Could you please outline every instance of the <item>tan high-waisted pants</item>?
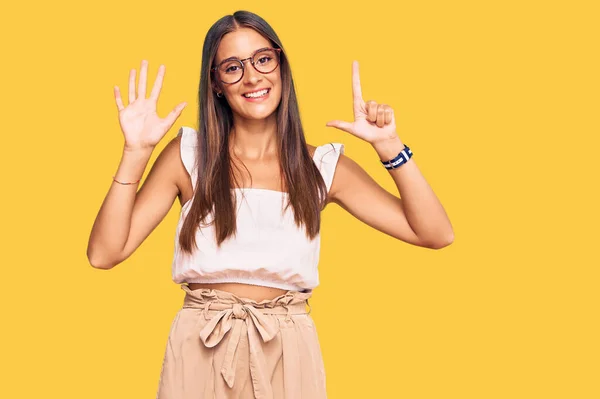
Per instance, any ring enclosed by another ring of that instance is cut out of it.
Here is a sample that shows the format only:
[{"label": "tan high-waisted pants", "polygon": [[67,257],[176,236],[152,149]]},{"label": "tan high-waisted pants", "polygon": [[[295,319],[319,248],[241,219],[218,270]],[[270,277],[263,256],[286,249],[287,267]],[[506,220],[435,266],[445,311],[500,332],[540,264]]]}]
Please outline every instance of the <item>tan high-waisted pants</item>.
[{"label": "tan high-waisted pants", "polygon": [[227,398],[288,399],[317,399],[326,398],[325,370],[316,329],[306,306],[312,292],[290,291],[271,300],[256,301],[219,290],[205,288],[193,290],[183,283],[181,287],[186,293],[183,306],[175,316],[169,335],[159,380],[157,399],[223,399]]}]

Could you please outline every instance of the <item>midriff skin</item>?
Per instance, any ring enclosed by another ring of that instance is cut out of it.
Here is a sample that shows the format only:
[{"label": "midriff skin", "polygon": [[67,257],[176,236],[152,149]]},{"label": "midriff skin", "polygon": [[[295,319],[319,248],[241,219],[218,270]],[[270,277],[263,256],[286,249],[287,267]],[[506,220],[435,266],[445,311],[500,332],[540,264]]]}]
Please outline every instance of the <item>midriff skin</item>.
[{"label": "midriff skin", "polygon": [[259,302],[266,299],[270,300],[278,296],[285,294],[287,290],[262,286],[239,283],[188,283],[191,290],[194,290],[202,288],[214,289],[229,292],[241,298],[251,299]]}]

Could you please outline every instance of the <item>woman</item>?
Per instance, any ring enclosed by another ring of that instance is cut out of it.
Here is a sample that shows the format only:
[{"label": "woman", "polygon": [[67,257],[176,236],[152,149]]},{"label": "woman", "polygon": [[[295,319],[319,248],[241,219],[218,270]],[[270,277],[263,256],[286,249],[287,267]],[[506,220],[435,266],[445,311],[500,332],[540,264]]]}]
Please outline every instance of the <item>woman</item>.
[{"label": "woman", "polygon": [[306,306],[318,279],[320,210],[333,201],[365,223],[404,242],[430,248],[441,248],[453,242],[452,227],[441,205],[411,158],[412,154],[396,134],[393,111],[389,106],[362,99],[357,64],[353,64],[354,122],[333,121],[328,124],[370,142],[394,180],[403,199],[384,190],[357,164],[343,154],[344,146],[335,142],[314,147],[305,142],[289,63],[277,34],[263,19],[252,13],[239,11],[216,22],[208,31],[203,48],[199,99],[200,105],[199,130],[183,126],[158,157],[140,191],[135,190],[154,148],[176,121],[186,104],[180,104],[163,120],[155,112],[165,70],[161,64],[150,98],[146,99],[147,62],[142,62],[136,96],[134,69],[129,76],[129,105],[125,108],[117,86],[115,96],[125,143],[121,162],[93,227],[88,248],[88,257],[92,266],[108,270],[129,257],[170,210],[176,195],[183,204],[174,245],[173,280],[186,292],[182,309],[178,312],[171,327],[160,378],[157,398],[326,398],[324,368],[316,330]]}]

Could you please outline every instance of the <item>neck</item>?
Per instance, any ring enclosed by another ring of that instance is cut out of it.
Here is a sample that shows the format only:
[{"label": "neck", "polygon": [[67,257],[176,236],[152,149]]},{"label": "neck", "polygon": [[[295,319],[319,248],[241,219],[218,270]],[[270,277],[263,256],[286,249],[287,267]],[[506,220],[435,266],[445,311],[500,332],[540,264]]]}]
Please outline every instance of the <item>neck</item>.
[{"label": "neck", "polygon": [[252,120],[237,118],[234,117],[234,123],[230,135],[230,145],[235,154],[241,158],[255,160],[260,160],[276,156],[278,151],[276,113],[272,113],[269,117],[259,120]]}]

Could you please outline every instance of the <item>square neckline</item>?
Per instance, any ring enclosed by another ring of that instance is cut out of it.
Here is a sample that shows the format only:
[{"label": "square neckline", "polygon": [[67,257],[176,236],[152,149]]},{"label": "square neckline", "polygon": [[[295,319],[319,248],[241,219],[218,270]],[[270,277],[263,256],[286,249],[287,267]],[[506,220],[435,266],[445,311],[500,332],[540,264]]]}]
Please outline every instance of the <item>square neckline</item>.
[{"label": "square neckline", "polygon": [[[183,126],[181,129],[181,137],[182,135],[181,148],[183,149],[185,144],[195,148],[198,133],[194,128]],[[244,187],[235,187],[230,189],[239,192],[254,192],[273,193],[279,196],[289,196],[288,192],[264,188]],[[312,161],[316,163],[317,157],[327,145],[332,145],[334,152],[336,149],[336,144],[331,142],[326,144],[314,146],[315,149],[311,157]],[[191,203],[196,193],[193,193],[191,198],[189,199],[182,205],[182,209],[190,203]],[[192,184],[193,182],[193,171],[185,165],[188,172],[192,178]],[[183,140],[184,137],[194,142],[186,144]],[[321,161],[322,163],[322,156]]]},{"label": "square neckline", "polygon": [[247,191],[262,191],[275,193],[282,194],[290,194],[287,192],[276,190],[263,188],[243,187],[236,187],[231,189],[231,190],[235,190],[242,191],[240,190]]},{"label": "square neckline", "polygon": [[[231,190],[240,191],[258,191],[271,193],[275,193],[279,195],[289,195],[289,193],[287,192],[269,189],[263,188],[259,188],[245,187],[243,188],[237,187],[235,188],[231,188]],[[185,207],[190,203],[194,197],[193,195],[192,197],[187,200],[181,207],[182,211],[184,207]]]}]

